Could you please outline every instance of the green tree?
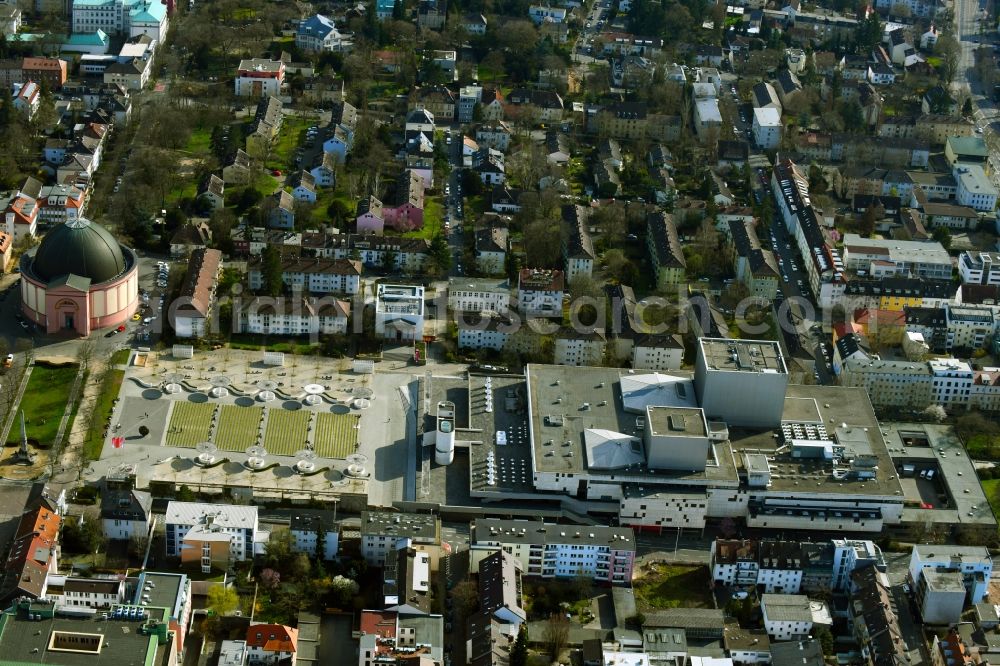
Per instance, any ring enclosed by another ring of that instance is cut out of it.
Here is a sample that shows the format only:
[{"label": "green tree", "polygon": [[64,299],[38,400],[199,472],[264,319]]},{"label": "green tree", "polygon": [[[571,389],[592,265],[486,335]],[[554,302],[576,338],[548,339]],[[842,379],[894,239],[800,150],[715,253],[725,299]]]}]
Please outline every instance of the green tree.
[{"label": "green tree", "polygon": [[63,528],[62,535],[62,544],[67,552],[78,554],[88,554],[97,552],[102,542],[103,538],[99,523],[95,520],[90,520],[81,524],[79,520],[67,520]]},{"label": "green tree", "polygon": [[824,656],[832,656],[834,653],[834,639],[831,631],[828,627],[818,624],[814,631],[814,637],[819,640]]},{"label": "green tree", "polygon": [[932,233],[932,238],[940,243],[946,250],[950,249],[952,242],[952,236],[950,230],[946,227],[941,226],[934,229]]},{"label": "green tree", "polygon": [[177,492],[176,499],[179,501],[189,502],[196,501],[196,496],[194,492],[186,485],[181,485]]},{"label": "green tree", "polygon": [[263,287],[264,293],[271,296],[277,296],[281,294],[283,286],[282,279],[282,272],[281,253],[277,246],[269,244],[262,252],[261,266]]},{"label": "green tree", "polygon": [[972,101],[971,97],[967,97],[964,102],[962,108],[962,115],[967,118],[972,116],[974,112]]},{"label": "green tree", "polygon": [[235,589],[221,584],[215,584],[209,589],[207,597],[207,605],[217,616],[225,616],[231,614],[239,606],[239,597]]},{"label": "green tree", "polygon": [[526,623],[522,623],[517,637],[510,652],[509,663],[510,666],[527,666],[528,651],[527,644],[527,634]]},{"label": "green tree", "polygon": [[288,573],[287,565],[292,554],[291,536],[289,530],[276,530],[271,534],[266,546],[266,551],[265,563],[270,567],[277,570],[282,573]]},{"label": "green tree", "polygon": [[442,273],[446,272],[451,266],[451,253],[447,241],[443,235],[437,234],[431,241],[428,253],[434,267]]}]

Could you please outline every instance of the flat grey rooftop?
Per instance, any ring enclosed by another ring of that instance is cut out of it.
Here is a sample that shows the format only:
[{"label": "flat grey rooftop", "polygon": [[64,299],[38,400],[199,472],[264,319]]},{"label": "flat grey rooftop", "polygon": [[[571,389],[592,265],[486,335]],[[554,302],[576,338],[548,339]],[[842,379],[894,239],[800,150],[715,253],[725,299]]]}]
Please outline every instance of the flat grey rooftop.
[{"label": "flat grey rooftop", "polygon": [[695,408],[671,407],[650,407],[648,413],[650,429],[653,435],[670,436],[707,437],[707,426],[703,411]]},{"label": "flat grey rooftop", "polygon": [[[63,666],[90,666],[95,665],[140,666],[144,663],[150,641],[155,645],[158,639],[139,634],[140,621],[102,620],[100,615],[88,618],[59,615],[34,621],[27,617],[28,611],[19,609],[16,614],[5,615],[0,642],[3,663],[42,663]],[[84,651],[55,651],[47,649],[53,632],[62,632],[84,634],[97,634],[103,636],[99,653]],[[164,609],[147,607],[151,617],[163,617]],[[155,663],[161,663],[163,659],[157,659]]]},{"label": "flat grey rooftop", "polygon": [[730,442],[742,469],[742,452],[765,453],[769,458],[771,470],[771,492],[815,492],[873,496],[898,496],[901,500],[903,492],[868,396],[864,389],[844,387],[799,385],[788,385],[785,403],[784,421],[801,421],[804,414],[816,413],[831,435],[845,423],[852,437],[865,437],[867,442],[848,443],[850,447],[863,448],[877,458],[878,472],[876,478],[863,480],[839,480],[832,478],[832,464],[821,459],[792,458],[788,449],[778,453],[780,442],[771,430],[730,429]]},{"label": "flat grey rooftop", "polygon": [[714,338],[702,338],[699,343],[708,368],[719,371],[746,372],[773,372],[786,374],[787,370],[778,343],[766,341],[734,340]]},{"label": "flat grey rooftop", "polygon": [[[892,461],[897,467],[907,462],[925,465],[937,464],[939,481],[944,487],[950,500],[951,508],[939,509],[904,508],[903,522],[930,522],[953,525],[958,524],[991,526],[997,524],[972,462],[961,441],[950,426],[931,424],[896,422],[882,422],[882,427]],[[903,440],[925,439],[928,446],[906,446]]]}]

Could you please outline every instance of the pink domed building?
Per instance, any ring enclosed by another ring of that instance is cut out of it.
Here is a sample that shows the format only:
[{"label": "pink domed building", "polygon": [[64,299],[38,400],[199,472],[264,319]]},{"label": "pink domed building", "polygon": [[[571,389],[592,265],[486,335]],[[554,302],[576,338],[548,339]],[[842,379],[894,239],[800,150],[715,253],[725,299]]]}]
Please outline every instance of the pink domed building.
[{"label": "pink domed building", "polygon": [[78,218],[57,226],[47,233],[37,248],[24,254],[20,260],[21,278],[21,307],[25,317],[49,333],[72,330],[85,337],[96,329],[119,326],[129,320],[136,311],[138,303],[138,263],[134,251],[121,245],[105,228],[85,218]]}]

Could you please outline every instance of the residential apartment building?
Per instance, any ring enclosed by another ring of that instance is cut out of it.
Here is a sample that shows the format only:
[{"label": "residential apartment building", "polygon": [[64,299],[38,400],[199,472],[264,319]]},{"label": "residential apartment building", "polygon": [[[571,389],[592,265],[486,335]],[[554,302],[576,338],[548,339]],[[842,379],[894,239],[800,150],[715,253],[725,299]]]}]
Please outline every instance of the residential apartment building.
[{"label": "residential apartment building", "polygon": [[606,338],[603,329],[583,330],[576,330],[564,327],[558,331],[555,336],[553,352],[553,362],[560,365],[583,366],[592,366],[601,365],[604,359],[606,350]]},{"label": "residential apartment building", "polygon": [[743,220],[735,220],[729,223],[730,235],[735,249],[734,264],[736,279],[746,286],[751,297],[760,301],[769,302],[773,300],[777,292],[780,275],[779,267],[772,251],[762,248],[758,239],[754,223]]},{"label": "residential apartment building", "polygon": [[269,666],[277,666],[281,664],[287,664],[295,666],[298,647],[298,629],[278,624],[252,624],[247,629],[246,640],[248,663],[252,666],[262,665]]},{"label": "residential apartment building", "polygon": [[510,309],[511,293],[510,283],[506,280],[495,280],[457,277],[449,278],[448,295],[448,308],[454,311],[505,314]]},{"label": "residential apartment building", "polygon": [[830,307],[843,296],[846,283],[844,263],[837,251],[825,237],[810,199],[808,181],[792,160],[784,160],[775,165],[771,181],[771,189],[778,203],[780,217],[788,231],[794,239],[812,291],[821,307]]},{"label": "residential apartment building", "polygon": [[151,527],[152,507],[152,496],[147,492],[132,489],[128,490],[109,490],[101,494],[101,517],[104,537],[111,540],[130,540],[134,537],[140,539],[147,538]]},{"label": "residential apartment building", "polygon": [[963,284],[1000,285],[1000,252],[966,251],[959,254],[958,265],[958,271]]},{"label": "residential apartment building", "polygon": [[957,348],[973,350],[983,348],[989,339],[997,330],[997,322],[993,307],[987,306],[965,306],[948,304],[945,308],[945,317],[946,334],[945,351]]},{"label": "residential apartment building", "polygon": [[371,510],[362,512],[361,521],[361,555],[369,564],[380,567],[384,565],[387,553],[391,551],[396,551],[401,544],[416,548],[435,549],[441,546],[441,522],[438,516],[431,514],[421,514],[386,511]]},{"label": "residential apartment building", "polygon": [[988,588],[992,573],[992,558],[987,548],[982,546],[966,546],[918,544],[913,546],[908,567],[908,579],[915,585],[927,571],[952,571],[960,574],[967,592],[969,603],[980,603],[988,593]]},{"label": "residential apartment building", "polygon": [[873,567],[867,567],[855,571],[852,575],[852,583],[848,606],[848,618],[853,630],[855,640],[866,663],[875,666],[906,663],[908,650],[913,646],[907,646],[900,627],[888,581],[885,575]]},{"label": "residential apartment building", "polygon": [[125,581],[117,577],[113,578],[88,578],[69,576],[50,575],[46,597],[61,607],[94,609],[95,610],[107,609],[114,605],[121,604],[126,601],[125,592]]},{"label": "residential apartment building", "polygon": [[539,521],[519,520],[477,519],[473,524],[471,542],[473,546],[498,548],[512,556],[519,564],[524,575],[548,578],[570,578],[585,576],[599,582],[609,582],[616,585],[630,585],[636,549],[632,529],[597,526],[574,526],[549,524]]},{"label": "residential apartment building", "polygon": [[773,150],[780,144],[782,128],[779,110],[769,107],[767,108],[754,108],[753,115],[752,130],[755,144],[760,148],[766,150]]},{"label": "residential apartment building", "polygon": [[890,239],[872,239],[849,233],[844,235],[844,264],[849,269],[862,272],[875,278],[903,275],[918,276],[936,280],[947,280],[951,278],[952,267],[949,253],[936,241],[909,241]]},{"label": "residential apartment building", "polygon": [[238,316],[233,323],[234,332],[261,335],[303,336],[308,335],[343,335],[347,333],[352,306],[348,301],[329,296],[319,298],[293,295],[274,298],[268,297],[260,297],[240,302]]},{"label": "residential apartment building", "polygon": [[[352,295],[359,293],[362,270],[361,261],[348,259],[333,259],[321,257],[304,257],[284,254],[281,261],[283,285],[290,289],[299,289],[312,293],[331,293]],[[248,282],[251,289],[257,291],[264,287],[264,277],[262,260],[258,258],[248,262]]]},{"label": "residential apartment building", "polygon": [[953,173],[957,183],[956,196],[956,202],[962,206],[967,206],[977,211],[989,213],[996,209],[998,195],[998,191],[982,166],[974,164],[960,164],[955,166]]},{"label": "residential apartment building", "polygon": [[668,213],[653,213],[647,219],[647,249],[656,280],[656,284],[659,289],[665,289],[672,285],[682,284],[686,278],[686,263],[672,215]]},{"label": "residential apartment building", "polygon": [[294,508],[290,517],[289,527],[292,551],[298,553],[305,553],[313,557],[329,561],[336,559],[339,549],[340,527],[334,520],[335,512],[323,510]]},{"label": "residential apartment building", "polygon": [[179,557],[182,563],[199,564],[202,570],[225,569],[233,562],[252,559],[262,538],[258,531],[257,507],[190,502],[170,501],[164,519],[166,534],[165,547],[167,557]]},{"label": "residential apartment building", "polygon": [[564,223],[567,229],[564,239],[562,251],[565,264],[565,277],[568,283],[572,283],[577,277],[591,277],[596,257],[589,229],[590,211],[582,206],[564,206],[562,212]]},{"label": "residential apartment building", "polygon": [[824,602],[810,599],[805,595],[782,594],[764,594],[761,598],[761,609],[764,627],[771,639],[779,641],[795,640],[807,637],[815,625],[832,626],[832,618],[829,610]]},{"label": "residential apartment building", "polygon": [[281,60],[257,59],[242,60],[239,64],[234,82],[234,92],[237,97],[245,97],[280,96],[285,74],[285,65]]},{"label": "residential apartment building", "polygon": [[296,45],[305,52],[341,52],[349,49],[351,42],[337,28],[333,19],[320,14],[315,14],[300,21],[296,36]]},{"label": "residential apartment building", "polygon": [[522,269],[519,274],[517,303],[519,312],[528,316],[549,317],[562,317],[565,284],[563,271],[536,269]]},{"label": "residential apartment building", "polygon": [[488,274],[498,274],[503,272],[506,266],[506,258],[509,245],[509,230],[503,226],[487,226],[476,230],[475,235],[475,262],[479,271]]},{"label": "residential apartment building", "polygon": [[178,338],[199,338],[211,331],[209,327],[214,307],[215,294],[222,268],[222,254],[219,250],[207,248],[197,248],[191,252],[183,284],[179,293],[179,297],[173,310],[173,327]]}]

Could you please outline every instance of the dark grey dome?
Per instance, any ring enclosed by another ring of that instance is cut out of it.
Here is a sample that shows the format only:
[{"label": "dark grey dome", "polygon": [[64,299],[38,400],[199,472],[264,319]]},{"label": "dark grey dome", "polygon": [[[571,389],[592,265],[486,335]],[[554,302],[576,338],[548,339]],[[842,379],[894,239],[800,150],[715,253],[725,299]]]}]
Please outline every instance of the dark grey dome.
[{"label": "dark grey dome", "polygon": [[121,246],[111,233],[101,226],[84,218],[79,218],[57,226],[46,234],[35,252],[31,269],[37,277],[46,282],[71,274],[90,279],[92,283],[102,283],[117,277],[125,272],[127,265]]}]

